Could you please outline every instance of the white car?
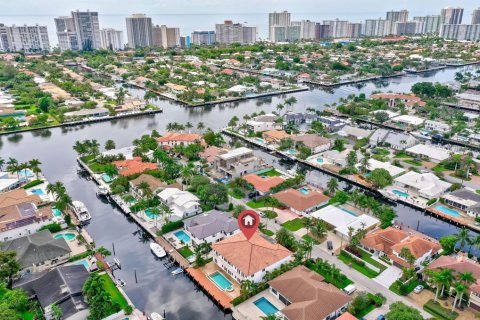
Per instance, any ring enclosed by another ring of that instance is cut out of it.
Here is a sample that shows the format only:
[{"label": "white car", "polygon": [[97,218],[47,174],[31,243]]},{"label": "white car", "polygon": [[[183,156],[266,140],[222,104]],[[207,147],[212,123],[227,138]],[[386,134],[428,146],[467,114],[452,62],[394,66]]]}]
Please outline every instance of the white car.
[{"label": "white car", "polygon": [[424,286],[420,285],[419,285],[414,288],[414,292],[418,294],[419,293],[423,291],[424,290]]}]

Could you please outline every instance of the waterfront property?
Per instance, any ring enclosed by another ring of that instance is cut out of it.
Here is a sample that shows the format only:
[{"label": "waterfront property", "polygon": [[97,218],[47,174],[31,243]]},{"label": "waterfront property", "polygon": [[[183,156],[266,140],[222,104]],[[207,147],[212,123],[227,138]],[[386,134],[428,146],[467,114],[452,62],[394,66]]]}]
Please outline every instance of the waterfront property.
[{"label": "waterfront property", "polygon": [[0,192],[5,192],[11,190],[13,190],[19,187],[27,181],[28,180],[24,177],[20,177],[20,178],[15,174],[7,172],[1,172],[0,170]]},{"label": "waterfront property", "polygon": [[283,264],[291,260],[292,254],[289,250],[280,245],[275,243],[273,239],[267,237],[257,232],[248,241],[242,233],[234,235],[212,245],[214,261],[222,270],[228,274],[238,282],[245,280],[250,280],[254,282],[261,282],[266,272],[270,272],[278,268]]},{"label": "waterfront property", "polygon": [[395,107],[399,103],[403,103],[406,107],[411,108],[420,106],[421,107],[425,106],[426,104],[422,99],[418,97],[413,94],[408,94],[388,93],[379,93],[370,95],[369,99],[380,100],[384,100],[388,102],[388,106],[391,108]]},{"label": "waterfront property", "polygon": [[[405,267],[409,268],[414,266],[416,267],[423,268],[423,263],[431,261],[435,255],[441,251],[441,245],[435,240],[430,238],[422,237],[391,227],[375,230],[366,235],[361,241],[362,246],[377,256],[387,258],[399,267]],[[410,252],[416,259],[411,267],[406,259],[400,256],[400,254],[403,248],[408,248]]]},{"label": "waterfront property", "polygon": [[83,286],[90,274],[83,265],[71,265],[69,266],[61,266],[57,267],[52,270],[38,273],[27,274],[13,283],[13,289],[23,289],[30,298],[36,298],[39,302],[46,315],[52,315],[52,304],[58,306],[62,311],[62,317],[66,318],[73,317],[80,319],[86,318],[88,314],[88,307],[83,296]]},{"label": "waterfront property", "polygon": [[128,176],[140,173],[142,173],[147,170],[152,170],[157,169],[157,164],[153,163],[146,162],[142,162],[140,157],[135,157],[129,160],[118,160],[111,163],[116,166],[119,170],[119,174],[123,176]]},{"label": "waterfront property", "polygon": [[37,272],[43,271],[66,262],[70,256],[71,250],[66,241],[63,237],[55,239],[48,230],[43,230],[36,233],[15,239],[6,241],[2,243],[2,249],[6,251],[12,250],[16,252],[18,260],[21,266],[22,273]]},{"label": "waterfront property", "polygon": [[379,161],[372,158],[368,159],[368,171],[372,171],[376,169],[383,169],[389,172],[390,176],[394,178],[400,176],[400,175],[405,173],[405,169],[402,168],[391,164],[392,163]]},{"label": "waterfront property", "polygon": [[213,167],[216,173],[211,173],[215,176],[217,174],[219,179],[226,178],[230,179],[243,176],[247,174],[255,172],[260,170],[264,168],[262,160],[254,155],[253,150],[243,147],[239,147],[241,148],[233,149],[226,153],[217,155],[217,156],[214,162]]},{"label": "waterfront property", "polygon": [[166,188],[173,188],[182,189],[182,185],[179,183],[175,183],[170,185],[164,182],[159,179],[147,174],[142,174],[134,179],[129,181],[130,187],[130,191],[135,197],[140,198],[144,197],[144,191],[139,187],[142,183],[146,183],[149,187],[149,191],[153,194],[156,194],[162,190]]},{"label": "waterfront property", "polygon": [[303,134],[299,135],[296,135],[291,138],[294,142],[296,146],[302,145],[310,149],[311,153],[314,154],[322,152],[330,149],[331,145],[331,141],[328,139],[323,137],[316,134]]},{"label": "waterfront property", "polygon": [[422,144],[418,144],[407,149],[405,151],[407,154],[436,163],[438,163],[451,157],[451,152],[447,149],[441,147],[429,145]]},{"label": "waterfront property", "polygon": [[165,204],[169,206],[172,212],[171,220],[178,220],[195,215],[201,212],[200,201],[198,197],[187,191],[183,191],[179,189],[175,188],[166,188],[158,194],[159,199]]},{"label": "waterfront property", "polygon": [[384,146],[396,150],[404,150],[408,148],[413,146],[418,143],[417,139],[408,133],[399,132],[391,131],[384,129],[377,129],[369,138],[369,147]]},{"label": "waterfront property", "polygon": [[271,192],[270,189],[279,185],[285,181],[284,179],[278,176],[260,176],[256,174],[249,174],[244,176],[243,175],[243,179],[252,185],[255,191],[259,191],[258,192],[261,196],[269,194]]},{"label": "waterfront property", "polygon": [[158,138],[157,139],[158,144],[163,147],[168,149],[174,147],[178,145],[185,146],[196,143],[204,143],[202,135],[194,133],[184,133],[170,132],[163,136]]},{"label": "waterfront property", "polygon": [[467,188],[464,188],[442,195],[442,199],[444,200],[445,204],[449,205],[462,211],[467,213],[469,216],[476,217],[480,214],[480,194],[474,191]]},{"label": "waterfront property", "polygon": [[256,132],[260,132],[274,130],[281,130],[283,126],[282,122],[277,122],[278,116],[274,114],[264,114],[266,115],[262,115],[255,117],[251,120],[247,121],[247,128],[248,130],[256,133]]},{"label": "waterfront property", "polygon": [[271,131],[266,131],[262,133],[262,138],[268,143],[279,144],[282,139],[285,139],[290,137],[290,135],[284,131],[282,130],[269,130]]},{"label": "waterfront property", "polygon": [[330,198],[321,192],[317,190],[311,190],[307,193],[291,188],[286,190],[281,191],[272,195],[272,197],[277,199],[281,204],[287,207],[293,212],[299,215],[307,215],[321,207],[327,204]]},{"label": "waterfront property", "polygon": [[193,245],[199,245],[205,243],[214,243],[220,241],[229,236],[235,235],[240,231],[237,220],[227,213],[215,210],[213,210],[184,221],[184,228],[191,236]]},{"label": "waterfront property", "polygon": [[409,171],[409,172],[394,179],[394,185],[402,188],[418,196],[428,199],[437,198],[447,191],[450,187],[451,183],[440,180],[437,176],[432,173],[418,173],[413,171]]}]

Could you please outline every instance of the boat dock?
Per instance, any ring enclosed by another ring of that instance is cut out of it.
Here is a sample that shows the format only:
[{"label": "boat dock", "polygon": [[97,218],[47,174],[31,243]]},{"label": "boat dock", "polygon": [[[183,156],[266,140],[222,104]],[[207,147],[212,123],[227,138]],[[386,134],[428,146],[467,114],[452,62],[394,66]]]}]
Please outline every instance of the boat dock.
[{"label": "boat dock", "polygon": [[207,277],[201,270],[196,268],[190,267],[191,268],[185,269],[187,273],[193,281],[195,283],[204,290],[205,293],[220,306],[221,306],[223,310],[230,310],[232,307],[231,298],[229,297],[222,291],[210,280]]}]

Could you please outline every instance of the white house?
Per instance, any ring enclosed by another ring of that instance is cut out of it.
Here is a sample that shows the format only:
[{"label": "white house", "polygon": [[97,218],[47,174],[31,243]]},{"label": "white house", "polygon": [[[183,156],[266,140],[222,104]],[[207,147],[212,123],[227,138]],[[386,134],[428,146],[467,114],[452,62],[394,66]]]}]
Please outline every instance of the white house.
[{"label": "white house", "polygon": [[173,220],[179,220],[191,216],[195,215],[201,212],[200,201],[198,197],[187,191],[183,191],[179,189],[175,188],[166,188],[158,194],[158,196],[162,202],[169,206],[173,212],[172,217]]},{"label": "white house", "polygon": [[[405,173],[405,169],[395,166],[388,162],[384,162],[376,160],[372,158],[371,157],[368,161],[368,171],[372,171],[376,169],[384,169],[389,172],[389,173],[392,177],[396,177],[404,173]],[[360,167],[360,164],[357,166]]]},{"label": "white house", "polygon": [[234,235],[212,245],[214,262],[224,271],[237,281],[250,280],[257,283],[262,281],[266,273],[274,271],[283,264],[289,262],[292,258],[292,253],[284,247],[276,243],[271,239],[257,232],[248,241],[242,233]]},{"label": "white house", "polygon": [[419,144],[409,148],[405,150],[406,153],[435,163],[438,163],[451,157],[451,152],[447,149],[438,146]]},{"label": "white house", "polygon": [[217,155],[214,161],[213,166],[214,168],[223,179],[223,177],[234,178],[244,176],[244,175],[258,171],[263,168],[263,164],[262,160],[254,155],[253,150],[245,147],[241,147],[229,151],[229,152]]},{"label": "white house", "polygon": [[410,115],[401,115],[397,117],[391,119],[391,121],[398,123],[402,125],[409,126],[418,126],[424,123],[424,119],[422,118]]},{"label": "white house", "polygon": [[259,132],[275,130],[281,130],[283,127],[283,121],[279,122],[277,122],[278,116],[274,114],[264,114],[266,115],[261,115],[253,118],[246,123],[248,130],[255,132]]},{"label": "white house", "polygon": [[441,133],[449,132],[451,128],[450,129],[450,125],[447,124],[442,122],[431,120],[426,120],[424,124],[424,128],[428,130],[435,131]]},{"label": "white house", "polygon": [[419,195],[424,198],[429,199],[435,198],[440,196],[444,193],[450,188],[451,184],[447,182],[440,180],[435,174],[431,173],[418,173],[413,171],[409,171],[409,172],[394,179],[394,185],[398,186]]},{"label": "white house", "polygon": [[194,245],[198,245],[205,242],[210,243],[214,243],[224,239],[225,238],[236,234],[240,231],[237,220],[227,213],[215,210],[210,211],[210,212],[185,220],[184,229],[191,235],[191,239]]}]

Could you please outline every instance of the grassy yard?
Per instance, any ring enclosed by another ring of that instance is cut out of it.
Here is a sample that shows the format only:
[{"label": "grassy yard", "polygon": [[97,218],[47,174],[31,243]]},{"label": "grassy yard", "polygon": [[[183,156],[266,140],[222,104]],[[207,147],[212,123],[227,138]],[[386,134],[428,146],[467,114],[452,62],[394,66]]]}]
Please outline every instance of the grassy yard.
[{"label": "grassy yard", "polygon": [[400,159],[404,159],[406,158],[411,159],[413,158],[404,151],[401,151],[399,152],[395,155],[395,158]]},{"label": "grassy yard", "polygon": [[257,201],[256,200],[252,200],[246,203],[250,208],[256,209],[266,207],[272,208],[271,207],[270,205],[267,206],[264,199]]},{"label": "grassy yard", "polygon": [[103,284],[104,288],[110,296],[112,301],[118,303],[120,307],[124,310],[129,306],[128,302],[120,292],[111,278],[106,274],[101,274],[100,278],[104,279]]},{"label": "grassy yard", "polygon": [[302,236],[302,239],[306,241],[308,240],[312,240],[315,245],[319,245],[321,242],[314,238],[308,234],[306,234]]},{"label": "grassy yard", "polygon": [[402,283],[398,280],[397,279],[389,288],[389,290],[399,295],[403,296],[407,295],[412,292],[415,288],[416,286],[420,284],[418,280],[413,280],[411,281],[407,284],[402,287]]},{"label": "grassy yard", "polygon": [[431,169],[432,171],[436,173],[440,173],[449,170],[443,166],[444,165],[439,164],[437,165]]},{"label": "grassy yard", "polygon": [[297,218],[286,222],[282,224],[282,227],[292,232],[298,231],[299,230],[304,227],[304,222],[306,218]]},{"label": "grassy yard", "polygon": [[340,260],[346,264],[351,266],[354,269],[366,276],[370,278],[374,278],[378,276],[380,274],[370,269],[364,265],[360,264],[357,260],[353,258],[348,254],[342,251],[338,258]]},{"label": "grassy yard", "polygon": [[262,228],[259,230],[264,234],[268,236],[273,236],[274,234],[274,232],[268,229]]},{"label": "grassy yard", "polygon": [[414,166],[422,166],[422,162],[411,159],[406,159],[408,160],[403,160],[405,163],[410,164]]},{"label": "grassy yard", "polygon": [[330,273],[324,272],[323,271],[318,269],[314,264],[308,261],[307,262],[306,264],[305,264],[307,268],[316,272],[325,278],[325,282],[333,284],[336,288],[342,289],[351,284],[353,284],[353,281],[348,278],[344,275],[343,275],[342,279],[337,279],[339,280],[333,281],[333,280]]},{"label": "grassy yard", "polygon": [[281,176],[281,172],[280,174],[277,170],[274,169],[272,169],[266,172],[261,173],[260,175],[263,176],[273,177],[276,176]]},{"label": "grassy yard", "polygon": [[195,254],[193,252],[188,246],[185,246],[179,249],[178,248],[178,252],[184,257],[187,258]]},{"label": "grassy yard", "polygon": [[423,307],[423,309],[434,316],[435,319],[442,320],[453,320],[457,318],[459,313],[455,312],[452,313],[450,309],[444,308],[439,302],[435,303],[433,299],[430,299]]},{"label": "grassy yard", "polygon": [[361,249],[359,249],[360,252],[364,261],[372,265],[373,266],[378,268],[383,272],[387,267],[385,266],[381,263],[375,260],[371,257],[371,254]]}]

